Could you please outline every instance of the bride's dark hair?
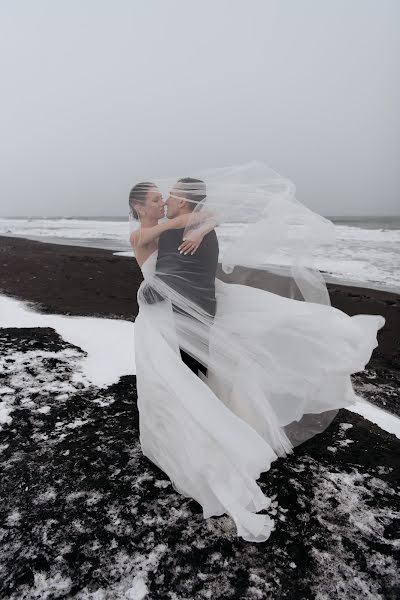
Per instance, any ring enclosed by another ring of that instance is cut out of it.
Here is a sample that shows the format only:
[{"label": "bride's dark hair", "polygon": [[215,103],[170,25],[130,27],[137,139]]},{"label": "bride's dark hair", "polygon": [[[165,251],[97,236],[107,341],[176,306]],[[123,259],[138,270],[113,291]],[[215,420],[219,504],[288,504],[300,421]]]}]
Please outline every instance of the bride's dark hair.
[{"label": "bride's dark hair", "polygon": [[129,204],[132,216],[137,220],[140,218],[135,208],[136,204],[144,205],[146,201],[146,197],[149,190],[156,187],[154,183],[150,182],[140,182],[133,187],[130,191],[129,198]]}]

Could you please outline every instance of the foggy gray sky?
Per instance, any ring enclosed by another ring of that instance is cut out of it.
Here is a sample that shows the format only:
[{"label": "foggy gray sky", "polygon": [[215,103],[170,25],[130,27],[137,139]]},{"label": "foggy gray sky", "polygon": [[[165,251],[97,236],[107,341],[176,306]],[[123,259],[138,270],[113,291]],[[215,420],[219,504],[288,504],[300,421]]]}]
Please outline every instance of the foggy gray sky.
[{"label": "foggy gray sky", "polygon": [[400,2],[394,0],[61,0],[2,0],[0,7],[1,136],[0,216],[127,215],[127,197],[132,184],[151,175],[190,174],[195,170],[261,160],[296,183],[300,200],[324,215],[400,213],[400,95],[399,91],[400,55]]}]

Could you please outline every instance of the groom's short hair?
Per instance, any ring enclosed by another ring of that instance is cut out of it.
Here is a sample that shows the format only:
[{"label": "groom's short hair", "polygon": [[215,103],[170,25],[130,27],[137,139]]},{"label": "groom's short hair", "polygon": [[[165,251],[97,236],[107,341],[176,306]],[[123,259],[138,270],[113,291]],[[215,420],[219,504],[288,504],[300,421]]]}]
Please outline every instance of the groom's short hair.
[{"label": "groom's short hair", "polygon": [[206,185],[202,180],[189,177],[185,177],[178,180],[177,184],[184,184],[179,186],[182,191],[182,195],[189,201],[190,209],[193,210],[197,204],[205,199],[207,195],[206,192]]}]

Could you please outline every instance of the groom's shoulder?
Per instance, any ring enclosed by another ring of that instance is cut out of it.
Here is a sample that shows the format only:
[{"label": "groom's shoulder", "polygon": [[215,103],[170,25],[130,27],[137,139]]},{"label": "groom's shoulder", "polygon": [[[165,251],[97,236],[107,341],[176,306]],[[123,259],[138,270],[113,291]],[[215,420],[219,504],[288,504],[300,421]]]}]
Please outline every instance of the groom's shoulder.
[{"label": "groom's shoulder", "polygon": [[205,235],[203,239],[203,243],[205,241],[209,243],[210,244],[219,246],[218,245],[218,238],[215,229],[213,229]]}]

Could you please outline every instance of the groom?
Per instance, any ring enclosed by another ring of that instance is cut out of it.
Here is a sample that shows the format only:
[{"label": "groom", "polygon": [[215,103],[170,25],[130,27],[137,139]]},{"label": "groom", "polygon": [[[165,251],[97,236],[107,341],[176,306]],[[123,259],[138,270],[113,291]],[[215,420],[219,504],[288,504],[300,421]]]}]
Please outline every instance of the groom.
[{"label": "groom", "polygon": [[[184,229],[170,229],[161,234],[159,240],[156,273],[184,297],[195,303],[208,313],[211,317],[215,316],[216,309],[215,286],[215,280],[218,262],[219,247],[217,237],[214,229],[205,235],[200,245],[193,255],[181,253],[178,248],[182,243]],[[206,198],[206,184],[201,180],[187,177],[179,180],[171,191],[170,195],[165,204],[167,208],[166,217],[170,219],[193,211],[198,203]],[[180,348],[182,361],[197,375],[199,371],[207,375],[207,368],[197,360]]]}]

